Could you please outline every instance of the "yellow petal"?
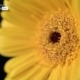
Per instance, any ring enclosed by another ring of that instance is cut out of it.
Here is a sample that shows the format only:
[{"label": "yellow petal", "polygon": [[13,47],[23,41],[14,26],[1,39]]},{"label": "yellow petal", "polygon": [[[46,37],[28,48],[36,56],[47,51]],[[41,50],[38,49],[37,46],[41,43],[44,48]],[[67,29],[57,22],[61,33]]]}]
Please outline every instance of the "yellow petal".
[{"label": "yellow petal", "polygon": [[[7,75],[5,79],[6,80],[28,80],[29,76],[31,76],[32,73],[33,75],[36,71],[40,70],[41,67],[37,65],[35,65],[31,67],[22,71],[22,72],[16,75],[12,75],[12,72]],[[13,72],[14,72],[14,71],[13,70]]]},{"label": "yellow petal", "polygon": [[19,79],[22,80],[28,80],[32,79],[33,76],[37,74],[36,73],[40,71],[41,70],[41,66],[36,64],[24,75],[24,76]]},{"label": "yellow petal", "polygon": [[4,20],[3,20],[1,24],[2,28],[0,30],[0,34],[7,37],[10,37],[14,39],[18,39],[21,40],[19,39],[27,40],[34,36],[36,29],[37,31],[36,27],[31,27],[33,28],[29,27],[23,28],[10,23]]},{"label": "yellow petal", "polygon": [[[30,12],[26,9],[25,5],[26,7],[27,3],[26,2],[26,5],[24,1],[15,1],[17,2],[10,0],[12,1],[8,1],[4,0],[4,5],[8,6],[9,7],[9,11],[6,12],[2,12],[1,14],[3,18],[13,24],[16,24],[17,26],[21,26],[25,27],[25,25],[31,25],[35,25],[36,21],[35,20],[31,15],[32,15],[32,13],[28,13]],[[24,4],[24,5],[23,6],[23,4]],[[30,8],[30,10],[31,10],[31,9]],[[23,16],[23,14],[24,14],[24,15]],[[31,24],[31,22],[32,22],[32,23]],[[31,26],[29,26],[29,27],[30,27]]]},{"label": "yellow petal", "polygon": [[33,43],[31,43],[25,40],[18,40],[11,38],[9,38],[1,36],[0,39],[1,37],[0,42],[0,51],[2,55],[7,56],[15,56],[24,54],[24,51],[26,54],[26,51],[31,49],[31,50],[35,48],[33,44],[32,46]]},{"label": "yellow petal", "polygon": [[70,9],[71,11],[72,9],[71,1],[69,0],[64,0],[66,7]]},{"label": "yellow petal", "polygon": [[54,68],[49,77],[48,80],[60,80],[61,78],[61,67],[63,66],[58,66]]},{"label": "yellow petal", "polygon": [[[13,71],[15,72],[15,71],[18,71],[17,73],[19,73],[20,70],[22,69],[22,70],[24,70],[24,68],[27,69],[30,66],[39,61],[38,60],[36,60],[36,58],[35,58],[35,52],[32,51],[32,52],[28,52],[26,51],[26,53],[18,57],[17,57],[10,60],[6,63],[4,69],[8,73]],[[19,70],[19,71],[18,70]]]},{"label": "yellow petal", "polygon": [[67,63],[62,67],[61,74],[61,80],[69,80],[69,77],[70,73],[69,75],[70,71],[70,68],[68,64]]},{"label": "yellow petal", "polygon": [[78,62],[74,61],[70,67],[70,71],[69,80],[78,80],[78,76],[77,69],[77,64],[76,63]]},{"label": "yellow petal", "polygon": [[37,80],[47,80],[50,73],[52,69],[51,68],[43,67],[42,68],[39,72],[38,74],[38,72],[30,79]]},{"label": "yellow petal", "polygon": [[74,12],[77,17],[77,20],[78,18],[80,23],[80,0],[70,0],[72,1],[72,5]]}]

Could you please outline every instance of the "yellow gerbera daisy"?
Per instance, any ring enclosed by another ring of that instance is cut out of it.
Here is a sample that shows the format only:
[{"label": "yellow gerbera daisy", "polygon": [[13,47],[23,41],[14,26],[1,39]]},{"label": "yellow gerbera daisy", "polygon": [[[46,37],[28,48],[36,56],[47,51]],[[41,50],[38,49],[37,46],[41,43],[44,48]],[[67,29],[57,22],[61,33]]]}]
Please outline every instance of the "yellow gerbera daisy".
[{"label": "yellow gerbera daisy", "polygon": [[4,0],[4,4],[8,6],[9,7],[9,11],[5,11],[1,14],[3,18],[3,20],[1,24],[2,28],[0,30],[0,51],[2,55],[10,57],[14,57],[12,59],[7,62],[4,68],[5,72],[8,73],[5,79],[6,80],[79,80],[80,78],[80,34],[79,29],[80,31],[80,25],[79,20],[80,22],[79,10],[78,6],[79,6],[78,2],[79,0],[37,0],[8,0],[10,1]]}]

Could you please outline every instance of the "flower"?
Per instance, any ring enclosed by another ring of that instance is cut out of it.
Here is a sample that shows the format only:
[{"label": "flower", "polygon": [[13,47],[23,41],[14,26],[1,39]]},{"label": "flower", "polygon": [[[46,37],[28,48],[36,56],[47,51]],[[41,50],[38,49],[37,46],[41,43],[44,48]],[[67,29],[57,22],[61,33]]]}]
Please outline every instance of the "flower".
[{"label": "flower", "polygon": [[2,28],[0,30],[0,49],[1,55],[10,57],[14,57],[6,63],[4,69],[6,73],[8,73],[5,79],[6,80],[79,80],[80,78],[79,74],[80,74],[80,50],[80,31],[79,33],[80,28],[79,19],[80,21],[78,0],[34,0],[18,0],[14,1],[14,0],[7,1],[5,0],[4,3],[6,5],[9,7],[9,11],[3,12],[1,14],[3,18],[3,20],[1,24]]}]

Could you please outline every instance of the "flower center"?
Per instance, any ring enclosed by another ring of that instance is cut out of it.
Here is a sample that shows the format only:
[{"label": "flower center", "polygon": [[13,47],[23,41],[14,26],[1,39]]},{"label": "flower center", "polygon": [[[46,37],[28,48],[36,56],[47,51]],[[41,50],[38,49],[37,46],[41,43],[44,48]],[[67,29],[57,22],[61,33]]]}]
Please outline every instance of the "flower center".
[{"label": "flower center", "polygon": [[50,42],[55,43],[59,42],[61,35],[59,32],[52,32],[49,36]]},{"label": "flower center", "polygon": [[76,29],[77,25],[77,24],[73,15],[70,11],[66,10],[67,11],[58,11],[54,13],[52,12],[49,14],[45,16],[45,17],[39,26],[41,26],[38,28],[40,28],[38,32],[38,49],[39,53],[38,55],[41,59],[41,60],[47,64],[55,66],[60,65],[62,65],[66,63],[71,63],[77,56],[77,52],[76,52],[78,49],[79,40]]}]

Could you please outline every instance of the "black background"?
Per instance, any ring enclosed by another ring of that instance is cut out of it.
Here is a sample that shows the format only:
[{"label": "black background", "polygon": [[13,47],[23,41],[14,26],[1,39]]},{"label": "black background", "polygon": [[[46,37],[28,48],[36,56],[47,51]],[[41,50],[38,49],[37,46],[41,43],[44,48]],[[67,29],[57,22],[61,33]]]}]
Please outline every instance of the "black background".
[{"label": "black background", "polygon": [[[9,58],[8,57],[4,57],[0,55],[0,80],[4,80],[4,79],[6,75],[6,73],[4,71],[4,65],[7,60],[9,60]],[[0,0],[0,4],[3,4],[3,0]],[[0,23],[2,20],[2,18],[0,14]],[[0,27],[1,29],[1,25]],[[0,12],[1,12],[1,11],[0,10]]]}]

